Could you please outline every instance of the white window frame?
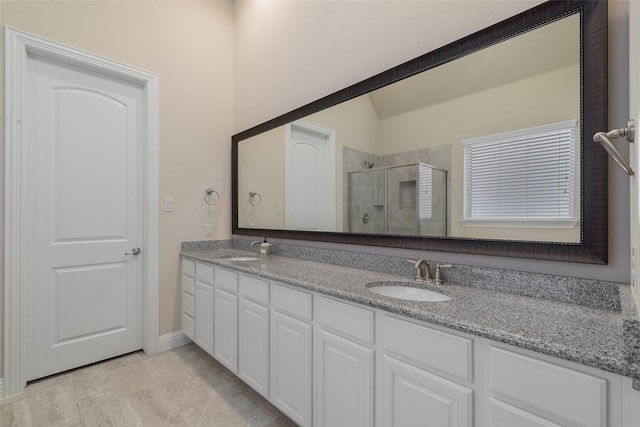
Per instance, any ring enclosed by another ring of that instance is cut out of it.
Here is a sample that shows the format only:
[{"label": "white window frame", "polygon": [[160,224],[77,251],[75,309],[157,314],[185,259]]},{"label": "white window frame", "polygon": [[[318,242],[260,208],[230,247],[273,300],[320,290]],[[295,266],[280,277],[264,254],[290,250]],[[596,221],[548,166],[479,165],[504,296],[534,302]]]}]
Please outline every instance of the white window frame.
[{"label": "white window frame", "polygon": [[468,147],[479,147],[507,143],[521,140],[529,136],[534,137],[541,134],[560,130],[567,130],[572,132],[571,144],[576,148],[577,120],[573,119],[561,122],[481,137],[469,139],[463,141],[464,172],[463,207],[464,218],[460,222],[461,226],[466,227],[528,228],[555,228],[570,229],[575,227],[578,222],[577,214],[578,210],[575,204],[575,193],[580,189],[575,180],[575,175],[578,168],[575,162],[575,149],[571,150],[569,162],[573,166],[570,171],[571,193],[569,197],[570,201],[570,214],[565,217],[512,217],[474,218],[469,216],[470,208],[470,189],[468,189],[468,168],[472,167],[468,163]]}]

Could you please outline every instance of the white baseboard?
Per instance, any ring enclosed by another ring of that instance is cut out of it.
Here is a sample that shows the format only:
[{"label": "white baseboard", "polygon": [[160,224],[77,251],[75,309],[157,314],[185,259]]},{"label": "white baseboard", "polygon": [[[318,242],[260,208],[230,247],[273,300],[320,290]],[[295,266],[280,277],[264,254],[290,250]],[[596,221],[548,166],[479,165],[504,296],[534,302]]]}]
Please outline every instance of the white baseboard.
[{"label": "white baseboard", "polygon": [[192,341],[185,337],[182,331],[178,331],[172,333],[166,334],[159,337],[158,344],[158,351],[163,351],[172,349],[186,344]]}]

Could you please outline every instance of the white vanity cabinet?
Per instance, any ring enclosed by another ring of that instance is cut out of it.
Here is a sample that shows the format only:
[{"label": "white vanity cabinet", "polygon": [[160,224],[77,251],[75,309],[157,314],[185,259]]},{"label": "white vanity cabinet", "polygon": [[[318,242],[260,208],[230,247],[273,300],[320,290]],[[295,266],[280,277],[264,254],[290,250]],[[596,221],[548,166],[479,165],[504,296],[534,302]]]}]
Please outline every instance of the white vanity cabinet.
[{"label": "white vanity cabinet", "polygon": [[211,355],[213,355],[214,341],[214,268],[212,265],[196,262],[196,269],[195,296],[195,343]]},{"label": "white vanity cabinet", "polygon": [[270,326],[269,319],[269,282],[264,280],[245,275],[240,275],[239,280],[238,337],[238,376],[260,394],[268,399],[269,389],[269,330]]},{"label": "white vanity cabinet", "polygon": [[271,285],[270,354],[270,398],[272,403],[285,414],[302,427],[308,427],[312,425],[312,303],[313,299],[311,294],[274,283]]},{"label": "white vanity cabinet", "polygon": [[213,355],[214,335],[214,266],[187,259],[181,259],[182,311],[181,315],[182,321],[183,334],[202,348],[209,354]]},{"label": "white vanity cabinet", "polygon": [[375,312],[319,295],[316,299],[316,314],[318,329],[315,340],[314,387],[315,394],[314,405],[314,426],[319,427],[347,426],[356,427],[365,427],[373,425],[374,413],[374,338],[374,324]]},{"label": "white vanity cabinet", "polygon": [[213,355],[218,361],[232,372],[237,374],[238,360],[238,273],[228,270],[222,268],[216,267],[215,272],[216,277],[215,284],[214,333],[214,351]]},{"label": "white vanity cabinet", "polygon": [[184,336],[193,341],[195,340],[195,287],[196,289],[195,280],[195,261],[186,259],[182,259],[181,264],[181,302],[182,306],[181,315],[181,322]]},{"label": "white vanity cabinet", "polygon": [[631,389],[631,380],[618,375],[379,310],[204,263],[182,259],[182,325],[185,334],[299,425],[305,427],[365,426],[524,427],[640,427],[640,394]]},{"label": "white vanity cabinet", "polygon": [[376,407],[376,425],[405,427],[423,426],[470,427],[474,425],[473,354],[473,339],[453,334],[395,317],[379,314],[380,322],[379,340],[381,340],[382,354],[378,355],[378,375]]},{"label": "white vanity cabinet", "polygon": [[524,426],[529,427],[575,426],[590,427],[621,426],[639,426],[640,421],[624,420],[621,395],[622,385],[620,376],[521,350],[486,340],[484,352],[484,425],[498,427]]}]

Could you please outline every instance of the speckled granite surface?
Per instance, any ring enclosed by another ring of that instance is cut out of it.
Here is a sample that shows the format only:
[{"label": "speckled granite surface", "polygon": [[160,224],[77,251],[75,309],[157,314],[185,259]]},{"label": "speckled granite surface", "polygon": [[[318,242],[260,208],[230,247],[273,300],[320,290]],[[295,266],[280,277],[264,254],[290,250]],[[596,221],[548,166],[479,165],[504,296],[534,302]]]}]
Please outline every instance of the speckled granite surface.
[{"label": "speckled granite surface", "polygon": [[206,250],[228,249],[232,248],[233,241],[229,240],[210,240],[208,241],[196,241],[182,242],[181,247],[181,252],[188,252]]},{"label": "speckled granite surface", "polygon": [[622,285],[617,310],[588,307],[468,286],[448,285],[437,288],[438,291],[452,297],[451,301],[434,303],[406,301],[377,295],[367,290],[366,284],[375,281],[407,281],[411,276],[411,265],[408,274],[390,274],[379,271],[341,266],[334,263],[317,262],[275,255],[264,260],[248,261],[230,261],[228,257],[240,255],[255,255],[255,251],[248,252],[240,249],[184,250],[183,255],[193,259],[207,262],[294,286],[424,321],[567,360],[634,378],[640,378],[640,364],[637,358],[637,342],[631,343],[624,337],[624,328],[634,328],[633,323],[637,318],[633,304],[629,302],[630,292]]},{"label": "speckled granite surface", "polygon": [[[465,286],[510,293],[538,298],[618,311],[622,308],[619,291],[619,283],[537,273],[532,273],[509,270],[456,264],[453,269],[446,270],[443,274],[447,281]],[[362,269],[369,271],[383,272],[408,277],[413,274],[413,266],[407,262],[405,258],[329,249],[323,249],[293,245],[275,244],[272,250],[273,254],[294,258]],[[254,251],[257,249],[250,247],[250,240],[242,239],[234,239],[231,244],[233,248]],[[432,272],[436,269],[432,264]]]}]

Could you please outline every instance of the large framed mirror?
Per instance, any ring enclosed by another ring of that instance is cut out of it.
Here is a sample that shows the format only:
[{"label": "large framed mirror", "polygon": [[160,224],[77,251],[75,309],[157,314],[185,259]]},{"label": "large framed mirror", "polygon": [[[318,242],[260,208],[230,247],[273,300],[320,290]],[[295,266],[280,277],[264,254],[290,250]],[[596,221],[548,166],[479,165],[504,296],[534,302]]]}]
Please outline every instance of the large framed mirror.
[{"label": "large framed mirror", "polygon": [[282,238],[603,264],[607,264],[607,158],[603,149],[592,141],[593,134],[607,128],[607,1],[551,1],[238,134],[232,136],[232,232],[239,235],[262,235]]}]

